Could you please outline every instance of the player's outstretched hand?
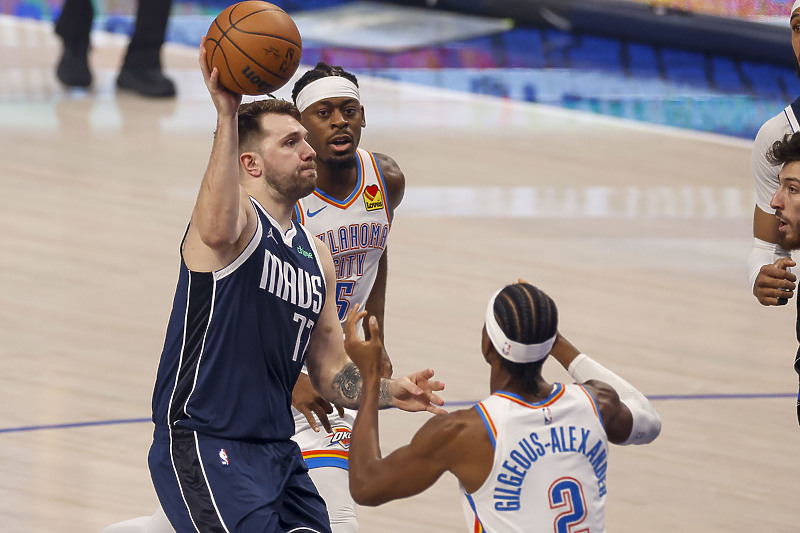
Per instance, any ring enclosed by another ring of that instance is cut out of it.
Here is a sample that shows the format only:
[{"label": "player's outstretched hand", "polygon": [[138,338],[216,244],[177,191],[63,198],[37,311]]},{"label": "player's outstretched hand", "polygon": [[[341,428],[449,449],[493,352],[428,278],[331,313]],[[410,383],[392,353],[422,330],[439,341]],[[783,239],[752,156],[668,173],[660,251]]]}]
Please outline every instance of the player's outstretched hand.
[{"label": "player's outstretched hand", "polygon": [[[348,355],[358,368],[364,382],[380,377],[383,367],[385,351],[380,339],[378,321],[374,316],[369,316],[368,323],[371,338],[368,342],[360,338],[357,329],[358,322],[367,315],[366,311],[359,311],[359,307],[356,303],[353,310],[349,313],[344,325],[345,339],[345,349]],[[434,374],[433,369],[426,369],[402,378],[387,380],[389,384],[388,391],[391,397],[382,400],[398,408],[408,411],[427,411],[437,414],[442,414],[447,412],[439,407],[445,402],[435,393],[444,389],[444,383],[431,380]]]},{"label": "player's outstretched hand", "polygon": [[762,266],[756,278],[753,289],[753,293],[761,304],[767,306],[784,305],[793,297],[796,284],[797,278],[788,268],[793,267],[797,264],[790,258],[780,258],[774,264]]},{"label": "player's outstretched hand", "polygon": [[[327,415],[332,414],[334,406],[321,397],[313,386],[310,379],[307,374],[301,373],[292,392],[292,406],[304,415],[310,426],[316,432],[320,431],[317,418],[327,432],[332,432],[332,427]],[[344,412],[343,408],[336,406],[339,416],[344,416]]]},{"label": "player's outstretched hand", "polygon": [[230,91],[224,88],[219,82],[219,72],[216,67],[213,70],[209,67],[207,59],[207,52],[205,46],[205,36],[201,38],[198,61],[203,74],[204,80],[215,106],[220,114],[225,115],[235,114],[242,100],[242,95]]},{"label": "player's outstretched hand", "polygon": [[444,382],[431,380],[435,373],[431,368],[422,370],[401,378],[391,380],[389,390],[392,397],[392,405],[408,412],[428,411],[434,414],[445,414],[448,412],[440,407],[445,404],[443,399],[434,393],[444,389]]}]

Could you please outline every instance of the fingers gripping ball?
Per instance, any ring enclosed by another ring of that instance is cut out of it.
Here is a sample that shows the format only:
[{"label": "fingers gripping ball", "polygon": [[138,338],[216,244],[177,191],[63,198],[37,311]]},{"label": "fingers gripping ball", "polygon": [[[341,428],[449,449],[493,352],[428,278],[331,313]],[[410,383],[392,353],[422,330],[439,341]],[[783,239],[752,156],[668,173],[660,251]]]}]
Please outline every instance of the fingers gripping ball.
[{"label": "fingers gripping ball", "polygon": [[219,81],[223,87],[238,94],[257,95],[271,93],[286,84],[297,70],[300,62],[302,47],[300,34],[292,18],[280,8],[270,3],[256,0],[248,0],[231,5],[220,13],[212,23],[208,30],[205,43],[208,64],[211,69],[216,67],[220,74]]}]

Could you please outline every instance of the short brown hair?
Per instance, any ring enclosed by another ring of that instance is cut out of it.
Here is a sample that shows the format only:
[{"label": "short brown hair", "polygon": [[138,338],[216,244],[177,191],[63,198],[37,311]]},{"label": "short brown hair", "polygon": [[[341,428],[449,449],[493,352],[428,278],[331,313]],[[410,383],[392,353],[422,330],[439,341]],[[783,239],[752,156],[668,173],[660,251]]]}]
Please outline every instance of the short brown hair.
[{"label": "short brown hair", "polygon": [[301,118],[300,112],[293,103],[282,99],[270,98],[241,104],[238,109],[238,126],[239,144],[240,150],[251,142],[254,136],[264,133],[261,127],[260,116],[267,114],[271,114],[288,115],[294,118],[299,122]]}]

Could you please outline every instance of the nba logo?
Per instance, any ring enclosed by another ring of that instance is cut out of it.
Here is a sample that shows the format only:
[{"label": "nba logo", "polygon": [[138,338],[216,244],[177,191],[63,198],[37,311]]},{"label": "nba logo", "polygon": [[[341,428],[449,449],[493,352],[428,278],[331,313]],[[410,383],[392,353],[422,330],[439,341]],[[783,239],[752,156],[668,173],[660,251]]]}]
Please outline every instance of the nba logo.
[{"label": "nba logo", "polygon": [[543,412],[545,425],[547,425],[551,424],[553,420],[551,411],[550,411],[549,407],[544,407],[542,411]]},{"label": "nba logo", "polygon": [[507,356],[509,355],[511,351],[511,347],[510,343],[506,342],[505,342],[502,350],[503,354],[503,355]]},{"label": "nba logo", "polygon": [[226,450],[220,448],[219,455],[221,462],[221,464],[225,466],[229,465],[229,461]]}]

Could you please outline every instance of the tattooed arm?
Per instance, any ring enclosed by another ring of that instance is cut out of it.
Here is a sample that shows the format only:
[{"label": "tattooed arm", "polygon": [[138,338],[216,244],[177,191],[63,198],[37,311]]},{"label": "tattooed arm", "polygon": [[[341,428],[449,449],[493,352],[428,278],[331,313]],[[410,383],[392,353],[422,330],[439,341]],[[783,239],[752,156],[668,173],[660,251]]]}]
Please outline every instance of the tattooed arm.
[{"label": "tattooed arm", "polygon": [[[342,407],[357,408],[360,402],[363,383],[361,373],[345,352],[343,333],[336,308],[334,267],[329,251],[321,242],[315,239],[326,282],[326,298],[319,317],[312,331],[305,357],[306,366],[313,385],[318,392],[325,400]],[[444,412],[433,404],[442,405],[443,401],[433,392],[443,389],[441,383],[429,380],[433,375],[433,370],[427,369],[399,379],[381,379],[379,386],[379,407],[384,408],[393,406],[404,410],[413,411],[427,410],[433,412]],[[382,343],[376,345],[376,350],[383,350]]]},{"label": "tattooed arm", "polygon": [[[312,383],[322,397],[336,405],[358,410],[361,400],[364,381],[358,367],[346,354],[342,340],[341,330],[337,319],[338,334],[316,339],[313,336],[323,333],[315,328],[309,346],[306,362]],[[443,389],[444,385],[440,382],[431,380],[434,370],[426,369],[401,378],[389,379],[379,377],[378,390],[378,408],[396,407],[408,411],[428,411],[439,414],[446,412],[437,406],[444,402],[435,392]],[[321,349],[323,345],[332,347],[338,344],[342,352]],[[340,356],[334,357],[337,352]]]},{"label": "tattooed arm", "polygon": [[[363,380],[360,372],[355,364],[351,360],[334,376],[333,383],[333,389],[339,398],[331,403],[355,409],[359,404],[363,386]],[[389,384],[390,380],[383,378],[380,383],[378,405],[380,409],[384,409],[393,406],[393,399],[390,390]]]}]

